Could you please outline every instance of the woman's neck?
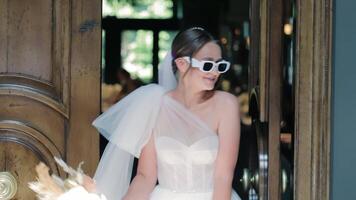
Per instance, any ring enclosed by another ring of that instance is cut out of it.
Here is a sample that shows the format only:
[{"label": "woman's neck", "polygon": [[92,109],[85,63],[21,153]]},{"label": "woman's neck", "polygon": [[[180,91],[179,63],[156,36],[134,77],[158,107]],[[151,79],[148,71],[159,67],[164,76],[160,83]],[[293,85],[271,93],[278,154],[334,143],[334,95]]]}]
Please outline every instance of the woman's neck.
[{"label": "woman's neck", "polygon": [[200,90],[200,91],[195,89],[188,85],[181,82],[180,82],[177,87],[173,92],[174,93],[173,95],[183,104],[188,108],[190,109],[194,109],[197,106],[202,103],[202,97],[204,93],[205,92]]}]

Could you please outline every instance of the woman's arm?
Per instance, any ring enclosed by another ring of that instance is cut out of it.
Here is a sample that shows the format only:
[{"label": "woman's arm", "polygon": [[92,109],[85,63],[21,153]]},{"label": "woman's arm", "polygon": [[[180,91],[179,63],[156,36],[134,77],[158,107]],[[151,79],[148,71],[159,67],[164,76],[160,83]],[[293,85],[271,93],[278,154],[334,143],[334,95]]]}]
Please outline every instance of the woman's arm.
[{"label": "woman's arm", "polygon": [[234,174],[234,170],[237,162],[239,146],[240,136],[240,123],[239,108],[238,99],[234,96],[230,94],[224,93],[224,98],[222,98],[219,104],[219,111],[220,119],[218,128],[219,144],[218,154],[217,154],[215,171],[214,176],[214,185],[213,200],[231,200],[232,184]]},{"label": "woman's arm", "polygon": [[137,173],[132,182],[129,188],[127,193],[122,200],[148,200],[150,195],[156,184],[157,178],[156,152],[155,152],[153,136],[151,138],[147,144],[146,144],[141,153],[138,164]]}]

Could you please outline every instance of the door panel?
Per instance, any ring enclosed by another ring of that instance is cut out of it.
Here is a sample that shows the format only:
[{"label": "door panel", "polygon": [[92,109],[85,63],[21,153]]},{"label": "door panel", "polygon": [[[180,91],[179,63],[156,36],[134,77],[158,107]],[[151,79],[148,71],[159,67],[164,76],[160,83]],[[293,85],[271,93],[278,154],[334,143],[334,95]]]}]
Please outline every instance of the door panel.
[{"label": "door panel", "polygon": [[100,27],[101,13],[101,1],[97,0],[83,1],[75,1],[67,0],[59,1],[35,0],[31,1],[11,0],[0,0],[0,142],[0,171],[10,172],[16,178],[18,187],[15,199],[35,199],[32,193],[27,187],[27,182],[34,179],[34,166],[40,161],[46,163],[54,173],[64,176],[65,174],[59,170],[54,161],[52,156],[59,156],[75,167],[81,161],[85,161],[84,171],[92,175],[96,167],[99,156],[99,139],[97,133],[90,123],[100,113],[100,69],[101,31]]},{"label": "door panel", "polygon": [[1,152],[0,162],[2,163],[0,168],[1,172],[6,171],[12,174],[17,181],[17,186],[16,195],[12,198],[17,199],[35,199],[35,195],[32,191],[28,190],[28,186],[27,183],[36,179],[35,166],[42,160],[41,157],[42,156],[40,152],[36,152],[37,149],[34,147],[29,147],[28,142],[26,141],[13,141],[9,138],[4,141],[0,141],[0,154]]},{"label": "door panel", "polygon": [[[6,72],[11,73],[19,73],[34,77],[51,82],[52,78],[51,60],[52,32],[52,25],[52,7],[54,1],[42,0],[22,1],[16,0],[7,2],[7,15],[3,21],[4,22],[8,22],[0,25],[5,25],[7,32],[7,68]],[[35,65],[35,68],[29,67],[28,64]]]},{"label": "door panel", "polygon": [[251,46],[254,47],[251,51],[251,61],[249,78],[250,98],[250,111],[253,121],[252,126],[257,138],[259,167],[258,174],[258,186],[254,186],[258,189],[258,196],[260,200],[265,200],[269,199],[280,200],[280,137],[281,95],[282,73],[282,17],[282,0],[270,0],[264,1],[252,0],[251,21],[253,28],[251,32]]},{"label": "door panel", "polygon": [[[258,182],[261,188],[269,188],[265,190],[258,190],[259,199],[328,199],[329,195],[330,127],[330,115],[331,67],[332,9],[332,1],[313,0],[309,2],[289,0],[285,1],[277,0],[251,0],[251,51],[249,75],[250,103],[250,113],[253,119],[253,126],[258,142],[268,147],[268,154],[265,160],[260,147],[258,157],[260,164],[264,161],[268,169],[268,184],[263,181],[265,177],[261,173],[261,165]],[[257,131],[262,130],[267,136],[267,142]],[[266,125],[261,129],[256,128],[262,124]],[[250,169],[255,169],[252,165]]]},{"label": "door panel", "polygon": [[[11,190],[16,190],[16,191],[16,195],[12,198],[17,199],[25,199],[24,197],[31,199],[35,199],[35,194],[27,189],[27,182],[34,180],[35,178],[34,168],[39,161],[35,154],[29,150],[26,146],[19,144],[16,142],[9,141],[5,142],[1,141],[0,144],[0,153],[1,155],[0,160],[2,164],[0,170],[10,172],[15,178],[19,183],[17,186],[17,190],[13,186]],[[17,149],[15,151],[11,149]],[[8,196],[5,193],[4,196]],[[22,195],[22,197],[19,196]]]},{"label": "door panel", "polygon": [[63,1],[47,1],[41,0],[29,1],[13,0],[15,1],[0,0],[1,10],[2,16],[0,20],[0,38],[2,50],[0,54],[0,66],[1,80],[6,79],[6,83],[23,83],[20,85],[29,85],[36,88],[40,94],[46,93],[54,99],[54,103],[58,104],[57,107],[61,107],[65,115],[68,115],[68,79],[70,52],[69,48],[70,28],[70,24],[69,17],[70,13],[69,0]]},{"label": "door panel", "polygon": [[[25,124],[21,124],[17,121],[7,120],[2,120],[0,124],[0,129],[1,133],[0,138],[0,172],[8,172],[16,179],[17,189],[14,199],[35,199],[34,193],[28,189],[27,183],[35,180],[36,173],[35,172],[35,166],[41,161],[50,167],[52,173],[55,173],[63,176],[64,175],[57,167],[53,160],[53,156],[60,156],[61,154],[53,143],[41,133]],[[11,190],[11,187],[1,187],[1,193],[6,197]]]}]

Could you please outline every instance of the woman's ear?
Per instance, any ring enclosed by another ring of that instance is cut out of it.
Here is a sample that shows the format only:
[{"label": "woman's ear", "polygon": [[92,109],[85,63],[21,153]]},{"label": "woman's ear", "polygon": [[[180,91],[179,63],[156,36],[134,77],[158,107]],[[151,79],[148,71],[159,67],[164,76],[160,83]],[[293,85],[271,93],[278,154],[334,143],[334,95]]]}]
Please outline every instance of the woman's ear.
[{"label": "woman's ear", "polygon": [[178,69],[181,74],[183,74],[187,71],[189,67],[189,63],[183,58],[179,58],[175,59],[175,62]]}]

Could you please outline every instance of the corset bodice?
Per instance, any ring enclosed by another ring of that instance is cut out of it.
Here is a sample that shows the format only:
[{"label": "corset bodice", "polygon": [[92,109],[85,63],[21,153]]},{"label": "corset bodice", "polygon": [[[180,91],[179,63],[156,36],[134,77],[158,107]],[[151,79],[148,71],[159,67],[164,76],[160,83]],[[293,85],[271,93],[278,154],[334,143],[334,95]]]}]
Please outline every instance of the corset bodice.
[{"label": "corset bodice", "polygon": [[156,138],[156,144],[158,179],[160,186],[178,192],[207,192],[213,190],[213,184],[214,164],[216,157],[218,145],[217,136],[209,136],[195,142],[188,146],[173,138],[165,136]]}]

